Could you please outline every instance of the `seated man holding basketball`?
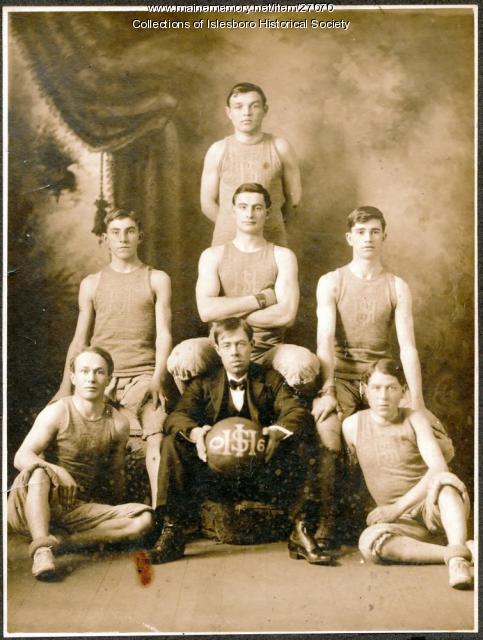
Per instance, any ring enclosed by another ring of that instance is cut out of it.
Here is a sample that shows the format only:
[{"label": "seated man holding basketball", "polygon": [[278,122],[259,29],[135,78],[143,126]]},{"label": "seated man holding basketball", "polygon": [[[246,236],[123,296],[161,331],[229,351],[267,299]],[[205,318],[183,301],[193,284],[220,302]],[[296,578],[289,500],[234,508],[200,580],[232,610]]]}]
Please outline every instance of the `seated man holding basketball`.
[{"label": "seated man holding basketball", "polygon": [[[221,367],[193,380],[166,422],[159,474],[157,523],[163,522],[162,532],[151,554],[152,563],[168,562],[183,557],[185,545],[182,526],[188,503],[194,493],[220,501],[235,501],[241,498],[262,500],[287,504],[294,525],[289,541],[290,557],[304,558],[311,564],[331,564],[331,556],[319,550],[311,533],[311,521],[317,514],[316,498],[310,493],[308,475],[316,465],[309,462],[309,454],[315,433],[311,415],[276,371],[250,362],[253,332],[249,324],[241,318],[229,318],[213,324],[215,348],[221,360]],[[235,426],[226,418],[237,418]],[[225,425],[216,426],[222,419]]]}]

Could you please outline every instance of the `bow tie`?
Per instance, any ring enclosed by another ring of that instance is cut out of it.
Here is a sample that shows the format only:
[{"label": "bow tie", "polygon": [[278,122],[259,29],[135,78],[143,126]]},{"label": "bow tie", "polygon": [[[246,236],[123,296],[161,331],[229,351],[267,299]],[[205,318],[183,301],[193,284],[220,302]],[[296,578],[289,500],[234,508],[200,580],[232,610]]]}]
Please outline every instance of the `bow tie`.
[{"label": "bow tie", "polygon": [[229,380],[229,385],[232,390],[245,390],[246,388],[247,383],[246,379],[243,379],[239,381],[232,379]]}]

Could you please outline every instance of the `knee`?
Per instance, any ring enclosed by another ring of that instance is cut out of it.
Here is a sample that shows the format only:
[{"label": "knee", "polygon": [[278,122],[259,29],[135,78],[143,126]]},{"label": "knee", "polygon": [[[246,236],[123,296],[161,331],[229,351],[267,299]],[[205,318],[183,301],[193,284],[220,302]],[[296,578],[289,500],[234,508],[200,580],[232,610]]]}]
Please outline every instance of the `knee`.
[{"label": "knee", "polygon": [[358,544],[359,550],[364,560],[376,564],[381,563],[385,560],[384,543],[387,539],[393,535],[388,529],[385,524],[376,524],[365,529],[360,536]]},{"label": "knee", "polygon": [[50,487],[51,483],[51,479],[48,473],[44,467],[38,467],[33,470],[31,474],[28,483],[28,487],[30,491],[32,487],[41,488]]},{"label": "knee", "polygon": [[211,367],[218,363],[218,357],[211,341],[209,338],[192,338],[184,341],[177,345],[172,351],[167,361],[167,367],[169,372],[176,378],[183,381],[187,381],[196,376],[206,372]]},{"label": "knee", "polygon": [[320,372],[320,364],[317,356],[307,349],[297,345],[286,344],[277,346],[272,362],[272,367],[278,371],[285,379],[290,386],[295,387],[307,387],[314,384]]},{"label": "knee", "polygon": [[463,500],[466,503],[468,499],[467,490],[463,482],[454,474],[448,471],[444,471],[434,476],[431,481],[428,490],[428,499],[435,504],[442,496],[446,496],[458,494]]},{"label": "knee", "polygon": [[154,519],[151,511],[146,511],[133,518],[130,523],[128,529],[128,537],[133,540],[142,537],[148,533],[153,527],[154,523]]}]

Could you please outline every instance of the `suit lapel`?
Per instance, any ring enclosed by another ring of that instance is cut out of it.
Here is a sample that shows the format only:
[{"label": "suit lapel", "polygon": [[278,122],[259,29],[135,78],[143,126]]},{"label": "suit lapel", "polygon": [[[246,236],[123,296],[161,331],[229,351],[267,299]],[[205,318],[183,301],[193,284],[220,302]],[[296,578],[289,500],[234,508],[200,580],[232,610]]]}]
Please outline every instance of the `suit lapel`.
[{"label": "suit lapel", "polygon": [[210,393],[214,414],[214,422],[218,422],[218,417],[220,413],[224,392],[225,386],[225,371],[223,367],[221,367],[213,379],[213,382],[210,386]]},{"label": "suit lapel", "polygon": [[263,381],[260,380],[259,372],[251,365],[248,374],[247,397],[247,401],[251,417],[253,421],[259,424],[260,423],[258,406],[258,401],[261,397],[265,386]]}]

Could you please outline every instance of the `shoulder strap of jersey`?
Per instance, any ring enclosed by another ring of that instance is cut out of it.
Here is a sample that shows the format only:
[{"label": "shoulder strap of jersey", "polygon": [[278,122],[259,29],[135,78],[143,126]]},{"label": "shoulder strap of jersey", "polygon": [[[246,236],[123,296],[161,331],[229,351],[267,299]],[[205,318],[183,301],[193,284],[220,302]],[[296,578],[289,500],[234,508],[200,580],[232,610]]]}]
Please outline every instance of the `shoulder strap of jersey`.
[{"label": "shoulder strap of jersey", "polygon": [[397,304],[396,278],[395,274],[389,273],[388,274],[388,278],[390,294],[391,304],[394,310],[396,308]]},{"label": "shoulder strap of jersey", "polygon": [[341,269],[343,268],[338,268],[332,273],[334,274],[335,292],[335,298],[336,304],[338,304],[340,299],[341,291]]}]

